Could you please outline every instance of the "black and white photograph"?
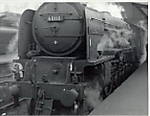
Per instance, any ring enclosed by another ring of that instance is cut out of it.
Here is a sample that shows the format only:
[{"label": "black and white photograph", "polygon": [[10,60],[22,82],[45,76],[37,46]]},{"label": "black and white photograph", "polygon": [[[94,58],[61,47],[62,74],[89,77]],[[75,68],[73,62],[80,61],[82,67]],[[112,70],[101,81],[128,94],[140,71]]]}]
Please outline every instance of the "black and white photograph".
[{"label": "black and white photograph", "polygon": [[0,0],[0,116],[13,116],[22,115],[26,116],[33,115],[38,116],[49,115],[62,115],[113,116],[148,116],[148,92],[148,79],[148,1],[97,1],[86,1],[42,0],[20,0],[8,1]]}]

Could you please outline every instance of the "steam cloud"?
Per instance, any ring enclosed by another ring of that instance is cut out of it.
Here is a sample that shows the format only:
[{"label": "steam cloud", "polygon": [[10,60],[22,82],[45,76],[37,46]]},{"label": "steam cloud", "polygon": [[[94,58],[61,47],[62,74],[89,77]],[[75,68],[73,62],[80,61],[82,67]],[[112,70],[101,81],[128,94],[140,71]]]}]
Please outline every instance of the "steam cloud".
[{"label": "steam cloud", "polygon": [[107,48],[122,48],[129,47],[130,45],[130,41],[132,38],[133,33],[132,30],[128,29],[123,29],[117,30],[117,29],[115,30],[109,30],[109,31],[104,33],[104,35],[101,39],[101,40],[97,46],[97,50],[100,51],[102,51],[106,49]]},{"label": "steam cloud", "polygon": [[14,54],[17,55],[17,51],[18,37],[18,33],[16,33],[14,37],[10,40],[8,47],[8,52],[6,53],[10,54]]},{"label": "steam cloud", "polygon": [[15,34],[15,36],[11,38],[11,39],[8,45],[7,51],[5,55],[0,55],[0,64],[5,63],[11,63],[13,59],[17,57],[17,51],[18,37],[17,38],[18,34]]},{"label": "steam cloud", "polygon": [[89,106],[93,108],[94,108],[102,102],[102,99],[100,95],[100,92],[102,89],[99,84],[98,81],[94,80],[94,82],[91,82],[91,85],[93,86],[89,86],[87,89],[86,87],[84,91],[86,98],[86,100]]}]

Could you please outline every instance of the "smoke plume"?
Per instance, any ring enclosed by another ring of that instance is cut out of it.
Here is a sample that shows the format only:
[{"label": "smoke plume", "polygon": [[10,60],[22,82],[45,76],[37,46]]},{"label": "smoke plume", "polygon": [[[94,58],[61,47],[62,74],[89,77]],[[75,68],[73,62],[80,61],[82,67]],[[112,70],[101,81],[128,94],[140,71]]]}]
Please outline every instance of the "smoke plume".
[{"label": "smoke plume", "polygon": [[102,100],[102,99],[100,95],[100,92],[102,89],[99,84],[98,81],[94,80],[94,82],[91,82],[91,84],[92,86],[87,87],[89,88],[85,88],[84,92],[86,97],[86,101],[90,107],[94,108],[103,101]]}]

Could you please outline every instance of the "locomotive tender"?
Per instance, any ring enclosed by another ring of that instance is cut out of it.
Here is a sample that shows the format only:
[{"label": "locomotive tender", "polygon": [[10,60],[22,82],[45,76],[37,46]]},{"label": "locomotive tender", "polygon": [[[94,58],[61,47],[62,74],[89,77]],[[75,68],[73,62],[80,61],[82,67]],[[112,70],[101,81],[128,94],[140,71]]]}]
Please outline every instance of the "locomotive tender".
[{"label": "locomotive tender", "polygon": [[[137,51],[137,47],[139,44],[131,33],[126,36],[122,33],[132,30],[129,24],[120,19],[113,17],[107,12],[100,12],[90,8],[86,7],[86,5],[78,3],[45,3],[39,7],[37,11],[27,9],[22,15],[20,22],[18,46],[18,51],[19,59],[17,62],[21,63],[23,67],[23,79],[9,84],[9,88],[14,98],[14,103],[18,104],[20,98],[30,98],[29,109],[30,114],[76,114],[86,114],[92,106],[88,102],[87,98],[89,89],[98,90],[99,98],[103,99],[111,93],[129,74],[133,70],[138,66],[139,58]],[[122,45],[118,42],[122,39],[126,43]],[[116,36],[120,35],[120,37]]]}]

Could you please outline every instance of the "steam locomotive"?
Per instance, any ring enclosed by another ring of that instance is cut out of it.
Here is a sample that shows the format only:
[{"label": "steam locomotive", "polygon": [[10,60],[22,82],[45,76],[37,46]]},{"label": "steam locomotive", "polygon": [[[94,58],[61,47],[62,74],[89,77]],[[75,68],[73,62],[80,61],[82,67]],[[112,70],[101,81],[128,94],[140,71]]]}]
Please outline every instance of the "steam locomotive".
[{"label": "steam locomotive", "polygon": [[[29,101],[28,106],[28,113],[36,115],[61,114],[88,114],[95,106],[87,99],[94,96],[90,96],[90,91],[97,91],[93,94],[98,94],[97,99],[104,99],[118,86],[127,78],[129,74],[137,68],[139,64],[141,44],[139,32],[141,32],[140,28],[129,24],[122,20],[114,17],[108,12],[101,12],[87,7],[86,5],[78,3],[43,3],[36,11],[28,9],[29,10],[24,11],[20,20],[19,32],[18,49],[19,60],[15,61],[20,63],[24,69],[20,70],[23,74],[23,79],[18,75],[18,81],[14,82],[7,82],[8,90],[13,98],[14,105],[19,105],[22,99]],[[9,108],[3,107],[4,108],[0,110],[4,112]]]}]

